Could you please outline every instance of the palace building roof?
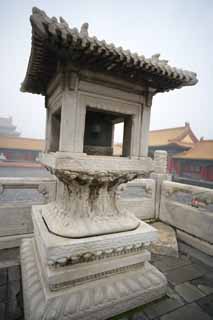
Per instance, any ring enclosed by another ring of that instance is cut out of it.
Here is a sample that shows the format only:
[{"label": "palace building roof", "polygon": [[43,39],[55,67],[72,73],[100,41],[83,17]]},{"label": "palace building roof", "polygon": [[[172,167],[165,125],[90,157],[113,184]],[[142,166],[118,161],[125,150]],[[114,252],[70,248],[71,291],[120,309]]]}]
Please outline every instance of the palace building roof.
[{"label": "palace building roof", "polygon": [[209,160],[213,161],[213,140],[201,140],[201,141],[194,145],[194,147],[187,151],[182,152],[177,154],[172,157],[176,159],[181,159],[200,160]]},{"label": "palace building roof", "polygon": [[22,91],[45,95],[48,82],[56,72],[58,64],[70,62],[83,68],[102,72],[119,78],[126,79],[133,83],[140,83],[152,88],[156,89],[156,92],[162,92],[181,87],[195,85],[198,81],[195,73],[175,68],[168,65],[168,61],[159,59],[159,54],[154,55],[150,58],[146,58],[142,55],[125,50],[121,47],[117,47],[113,44],[108,44],[103,40],[101,41],[94,37],[89,36],[87,23],[82,24],[80,32],[77,28],[70,28],[68,24],[64,19],[60,17],[59,22],[55,17],[49,18],[44,11],[42,11],[37,8],[33,8],[30,19],[32,27],[32,44],[30,57],[26,75],[21,87]]},{"label": "palace building roof", "polygon": [[42,151],[44,150],[45,142],[44,140],[40,139],[35,139],[19,137],[12,137],[0,136],[0,149],[8,149],[23,150]]},{"label": "palace building roof", "polygon": [[153,147],[171,145],[175,145],[173,144],[183,147],[190,148],[196,143],[199,141],[193,132],[190,127],[190,124],[186,122],[185,125],[186,126],[170,128],[155,130],[149,132],[149,147]]}]

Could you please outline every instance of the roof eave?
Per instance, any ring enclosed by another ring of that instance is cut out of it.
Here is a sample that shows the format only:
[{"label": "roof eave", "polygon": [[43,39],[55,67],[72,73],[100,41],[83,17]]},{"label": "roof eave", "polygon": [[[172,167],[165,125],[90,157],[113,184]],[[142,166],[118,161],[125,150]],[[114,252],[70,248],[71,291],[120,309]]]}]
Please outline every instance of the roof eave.
[{"label": "roof eave", "polygon": [[[47,83],[51,77],[52,67],[49,61],[52,57],[48,45],[53,47],[57,45],[57,55],[56,59],[60,59],[61,50],[68,53],[74,49],[80,52],[87,53],[96,66],[96,57],[100,65],[103,61],[111,63],[109,71],[104,68],[102,72],[109,72],[117,77],[117,71],[123,69],[123,76],[129,76],[129,81],[134,82],[138,81],[144,77],[148,85],[156,89],[156,92],[163,92],[188,86],[195,85],[198,81],[195,73],[170,67],[164,60],[160,60],[158,54],[147,60],[144,56],[139,56],[121,48],[117,48],[112,44],[108,44],[104,41],[100,41],[94,37],[92,38],[88,36],[88,32],[84,30],[80,32],[75,28],[71,29],[62,17],[59,23],[55,17],[50,18],[42,11],[33,7],[33,13],[30,18],[32,29],[32,42],[31,53],[27,71],[25,78],[21,86],[21,91],[45,95]],[[53,58],[52,64],[58,64]],[[51,71],[47,71],[48,65]]]}]

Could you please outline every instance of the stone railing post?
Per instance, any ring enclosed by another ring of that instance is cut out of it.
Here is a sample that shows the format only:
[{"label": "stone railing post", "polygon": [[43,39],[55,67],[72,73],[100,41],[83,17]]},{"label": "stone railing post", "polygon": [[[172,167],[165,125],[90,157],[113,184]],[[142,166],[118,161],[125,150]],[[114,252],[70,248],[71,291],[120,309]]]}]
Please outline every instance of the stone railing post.
[{"label": "stone railing post", "polygon": [[160,174],[166,174],[167,172],[167,151],[161,150],[156,150],[154,153],[154,172]]},{"label": "stone railing post", "polygon": [[159,217],[160,209],[161,189],[161,188],[163,181],[168,180],[170,181],[171,179],[171,175],[167,173],[167,152],[162,150],[156,150],[154,153],[154,161],[153,159],[154,165],[154,171],[151,175],[151,178],[155,180],[156,181],[155,196],[155,218],[158,219]]}]

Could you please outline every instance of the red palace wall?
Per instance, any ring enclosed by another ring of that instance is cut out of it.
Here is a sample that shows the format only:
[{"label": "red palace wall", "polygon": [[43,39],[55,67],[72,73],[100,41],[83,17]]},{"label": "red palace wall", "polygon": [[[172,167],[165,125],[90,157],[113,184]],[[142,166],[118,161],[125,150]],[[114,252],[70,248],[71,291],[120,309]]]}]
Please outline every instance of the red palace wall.
[{"label": "red palace wall", "polygon": [[179,176],[183,176],[188,177],[194,179],[200,179],[208,181],[213,181],[213,165],[208,165],[201,162],[203,161],[198,161],[194,162],[190,160],[186,162],[181,164],[181,161],[178,159],[170,159],[169,163],[168,164],[168,170],[170,173],[174,172]]}]

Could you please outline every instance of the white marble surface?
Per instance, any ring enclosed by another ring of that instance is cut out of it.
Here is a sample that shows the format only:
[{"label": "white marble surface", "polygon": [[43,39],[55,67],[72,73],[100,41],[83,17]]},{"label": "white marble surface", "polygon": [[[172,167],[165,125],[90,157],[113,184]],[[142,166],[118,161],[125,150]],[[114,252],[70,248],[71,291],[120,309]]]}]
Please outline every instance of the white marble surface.
[{"label": "white marble surface", "polygon": [[108,278],[101,279],[87,283],[71,288],[65,289],[55,292],[50,291],[42,277],[36,261],[35,251],[33,247],[33,241],[28,239],[23,242],[21,249],[21,255],[22,273],[24,298],[25,316],[25,320],[39,320],[43,317],[48,320],[56,319],[59,320],[65,320],[69,319],[76,320],[91,320],[89,319],[103,320],[159,298],[166,294],[167,286],[167,281],[163,274],[158,271],[155,267],[146,262],[143,268],[140,269],[114,275]]}]

